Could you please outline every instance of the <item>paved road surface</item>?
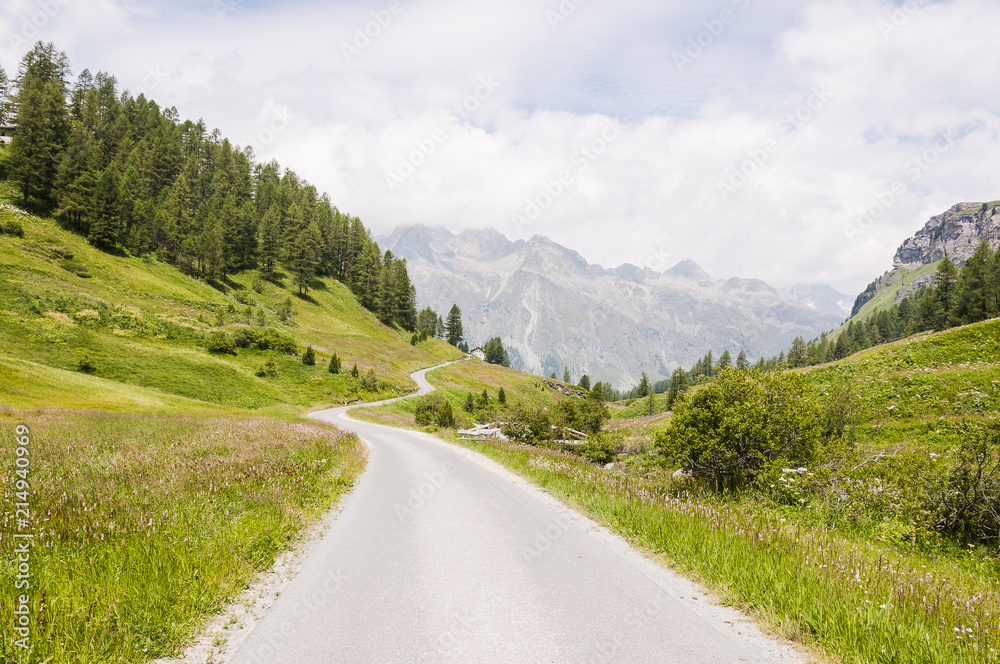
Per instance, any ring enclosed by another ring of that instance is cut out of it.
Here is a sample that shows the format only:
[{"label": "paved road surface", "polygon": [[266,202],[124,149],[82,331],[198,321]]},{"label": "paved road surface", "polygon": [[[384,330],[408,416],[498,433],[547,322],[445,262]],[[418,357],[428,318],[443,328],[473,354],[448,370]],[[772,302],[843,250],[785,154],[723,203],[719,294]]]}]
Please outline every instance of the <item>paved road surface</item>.
[{"label": "paved road surface", "polygon": [[[749,629],[727,610],[699,606],[690,584],[633,552],[625,543],[483,457],[422,434],[354,421],[343,408],[312,414],[317,418],[355,432],[372,446],[367,469],[331,528],[297,575],[249,635],[231,661],[236,664],[258,663],[425,662],[485,663],[527,662],[719,663],[799,660],[793,651],[760,637],[740,636]],[[423,393],[431,390],[421,371],[413,375]]]}]

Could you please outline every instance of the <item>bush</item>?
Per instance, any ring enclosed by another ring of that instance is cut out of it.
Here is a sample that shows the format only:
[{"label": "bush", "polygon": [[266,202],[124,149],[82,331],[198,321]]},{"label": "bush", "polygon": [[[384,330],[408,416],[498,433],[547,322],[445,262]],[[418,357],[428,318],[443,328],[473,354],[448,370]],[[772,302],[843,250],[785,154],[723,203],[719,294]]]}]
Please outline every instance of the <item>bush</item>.
[{"label": "bush", "polygon": [[96,365],[88,355],[84,355],[77,363],[75,369],[80,372],[91,374],[95,373],[97,369]]},{"label": "bush", "polygon": [[277,375],[277,369],[276,364],[273,359],[269,359],[256,371],[255,375],[259,377],[273,377]]},{"label": "bush", "polygon": [[440,394],[432,393],[419,398],[415,410],[415,418],[418,425],[425,426],[433,424],[443,427],[449,427],[454,425],[455,420],[453,411],[450,404]]},{"label": "bush", "polygon": [[802,466],[814,460],[821,440],[821,420],[818,407],[806,398],[804,378],[784,372],[726,369],[708,384],[679,398],[669,425],[657,438],[657,445],[665,456],[691,472],[694,477],[711,481],[717,489],[739,489],[761,477],[772,476],[784,466]]},{"label": "bush", "polygon": [[331,358],[329,363],[328,368],[329,373],[334,374],[339,374],[341,370],[341,362],[337,354],[335,352]]},{"label": "bush", "polygon": [[296,344],[292,339],[271,328],[240,328],[233,335],[233,344],[240,348],[259,350],[272,350],[287,354],[294,354],[296,350]]},{"label": "bush", "polygon": [[14,219],[8,219],[9,220],[0,223],[0,233],[24,238],[24,230],[22,224],[18,221]]},{"label": "bush", "polygon": [[311,345],[309,345],[302,355],[302,363],[307,366],[314,366],[316,362],[315,352]]},{"label": "bush", "polygon": [[221,354],[236,355],[237,351],[232,339],[223,331],[219,330],[212,332],[208,337],[206,343],[206,348],[210,353]]},{"label": "bush", "polygon": [[1000,420],[993,420],[985,424],[968,425],[964,432],[963,441],[957,452],[957,464],[950,470],[942,493],[937,499],[938,531],[956,537],[965,542],[983,542],[1000,539]]}]

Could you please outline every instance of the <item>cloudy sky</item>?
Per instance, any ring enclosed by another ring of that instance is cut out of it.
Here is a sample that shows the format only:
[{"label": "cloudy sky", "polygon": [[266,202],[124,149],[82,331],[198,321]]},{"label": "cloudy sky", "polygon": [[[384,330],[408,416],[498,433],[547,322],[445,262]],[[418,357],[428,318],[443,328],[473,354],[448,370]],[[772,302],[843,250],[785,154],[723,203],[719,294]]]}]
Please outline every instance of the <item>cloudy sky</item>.
[{"label": "cloudy sky", "polygon": [[691,257],[717,277],[759,277],[779,286],[824,282],[853,295],[889,267],[896,247],[932,216],[958,202],[1000,199],[1000,88],[995,85],[1000,59],[991,27],[1000,26],[1000,4],[992,0],[815,0],[504,0],[378,0],[331,2],[233,0],[0,0],[0,62],[10,73],[35,39],[51,40],[69,54],[74,70],[109,71],[132,93],[143,92],[187,118],[199,118],[265,160],[275,159],[329,193],[339,208],[359,216],[378,234],[414,222],[460,229],[491,226],[512,238],[546,235],[607,267],[627,262],[660,270]]}]

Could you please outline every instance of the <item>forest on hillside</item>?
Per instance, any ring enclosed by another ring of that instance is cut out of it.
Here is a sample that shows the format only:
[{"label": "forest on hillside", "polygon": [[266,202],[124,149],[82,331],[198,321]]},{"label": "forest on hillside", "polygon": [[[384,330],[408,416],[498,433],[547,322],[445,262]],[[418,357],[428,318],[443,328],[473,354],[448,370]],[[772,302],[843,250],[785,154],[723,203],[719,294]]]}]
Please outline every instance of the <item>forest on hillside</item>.
[{"label": "forest on hillside", "polygon": [[362,304],[386,323],[414,331],[417,322],[416,293],[408,275],[406,261],[381,251],[360,219],[337,210],[327,195],[276,162],[256,163],[252,148],[234,145],[217,130],[208,131],[203,121],[180,120],[176,108],[161,109],[155,101],[120,90],[114,76],[83,70],[73,81],[67,56],[52,44],[39,42],[22,58],[16,78],[11,80],[0,67],[0,123],[17,126],[13,142],[0,152],[0,176],[16,183],[25,204],[50,213],[66,228],[80,234],[105,251],[138,255],[153,254],[188,274],[222,287],[231,273],[258,268],[266,279],[279,279],[287,269],[300,295],[305,295],[318,277],[332,277],[347,285]]}]

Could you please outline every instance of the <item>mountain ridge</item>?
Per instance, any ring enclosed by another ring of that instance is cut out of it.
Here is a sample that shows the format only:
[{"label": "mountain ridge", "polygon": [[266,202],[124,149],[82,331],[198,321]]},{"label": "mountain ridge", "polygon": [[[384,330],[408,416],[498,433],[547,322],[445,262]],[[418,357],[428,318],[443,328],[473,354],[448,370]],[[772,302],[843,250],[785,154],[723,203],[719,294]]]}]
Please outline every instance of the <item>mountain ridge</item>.
[{"label": "mountain ridge", "polygon": [[466,229],[456,235],[447,229],[413,225],[397,228],[391,235],[374,238],[381,248],[406,259],[420,297],[419,306],[446,312],[454,302],[462,309],[467,337],[476,344],[498,334],[513,349],[523,368],[535,372],[561,374],[565,365],[576,378],[587,372],[593,380],[606,380],[620,388],[633,386],[644,370],[653,380],[667,377],[676,366],[688,366],[710,350],[719,354],[726,348],[734,355],[744,348],[753,357],[778,355],[797,335],[809,339],[840,324],[844,316],[825,313],[795,301],[762,280],[735,278],[718,281],[692,260],[684,260],[663,272],[628,264],[610,268],[588,262],[581,254],[538,234],[527,240],[510,240],[494,229]]}]

